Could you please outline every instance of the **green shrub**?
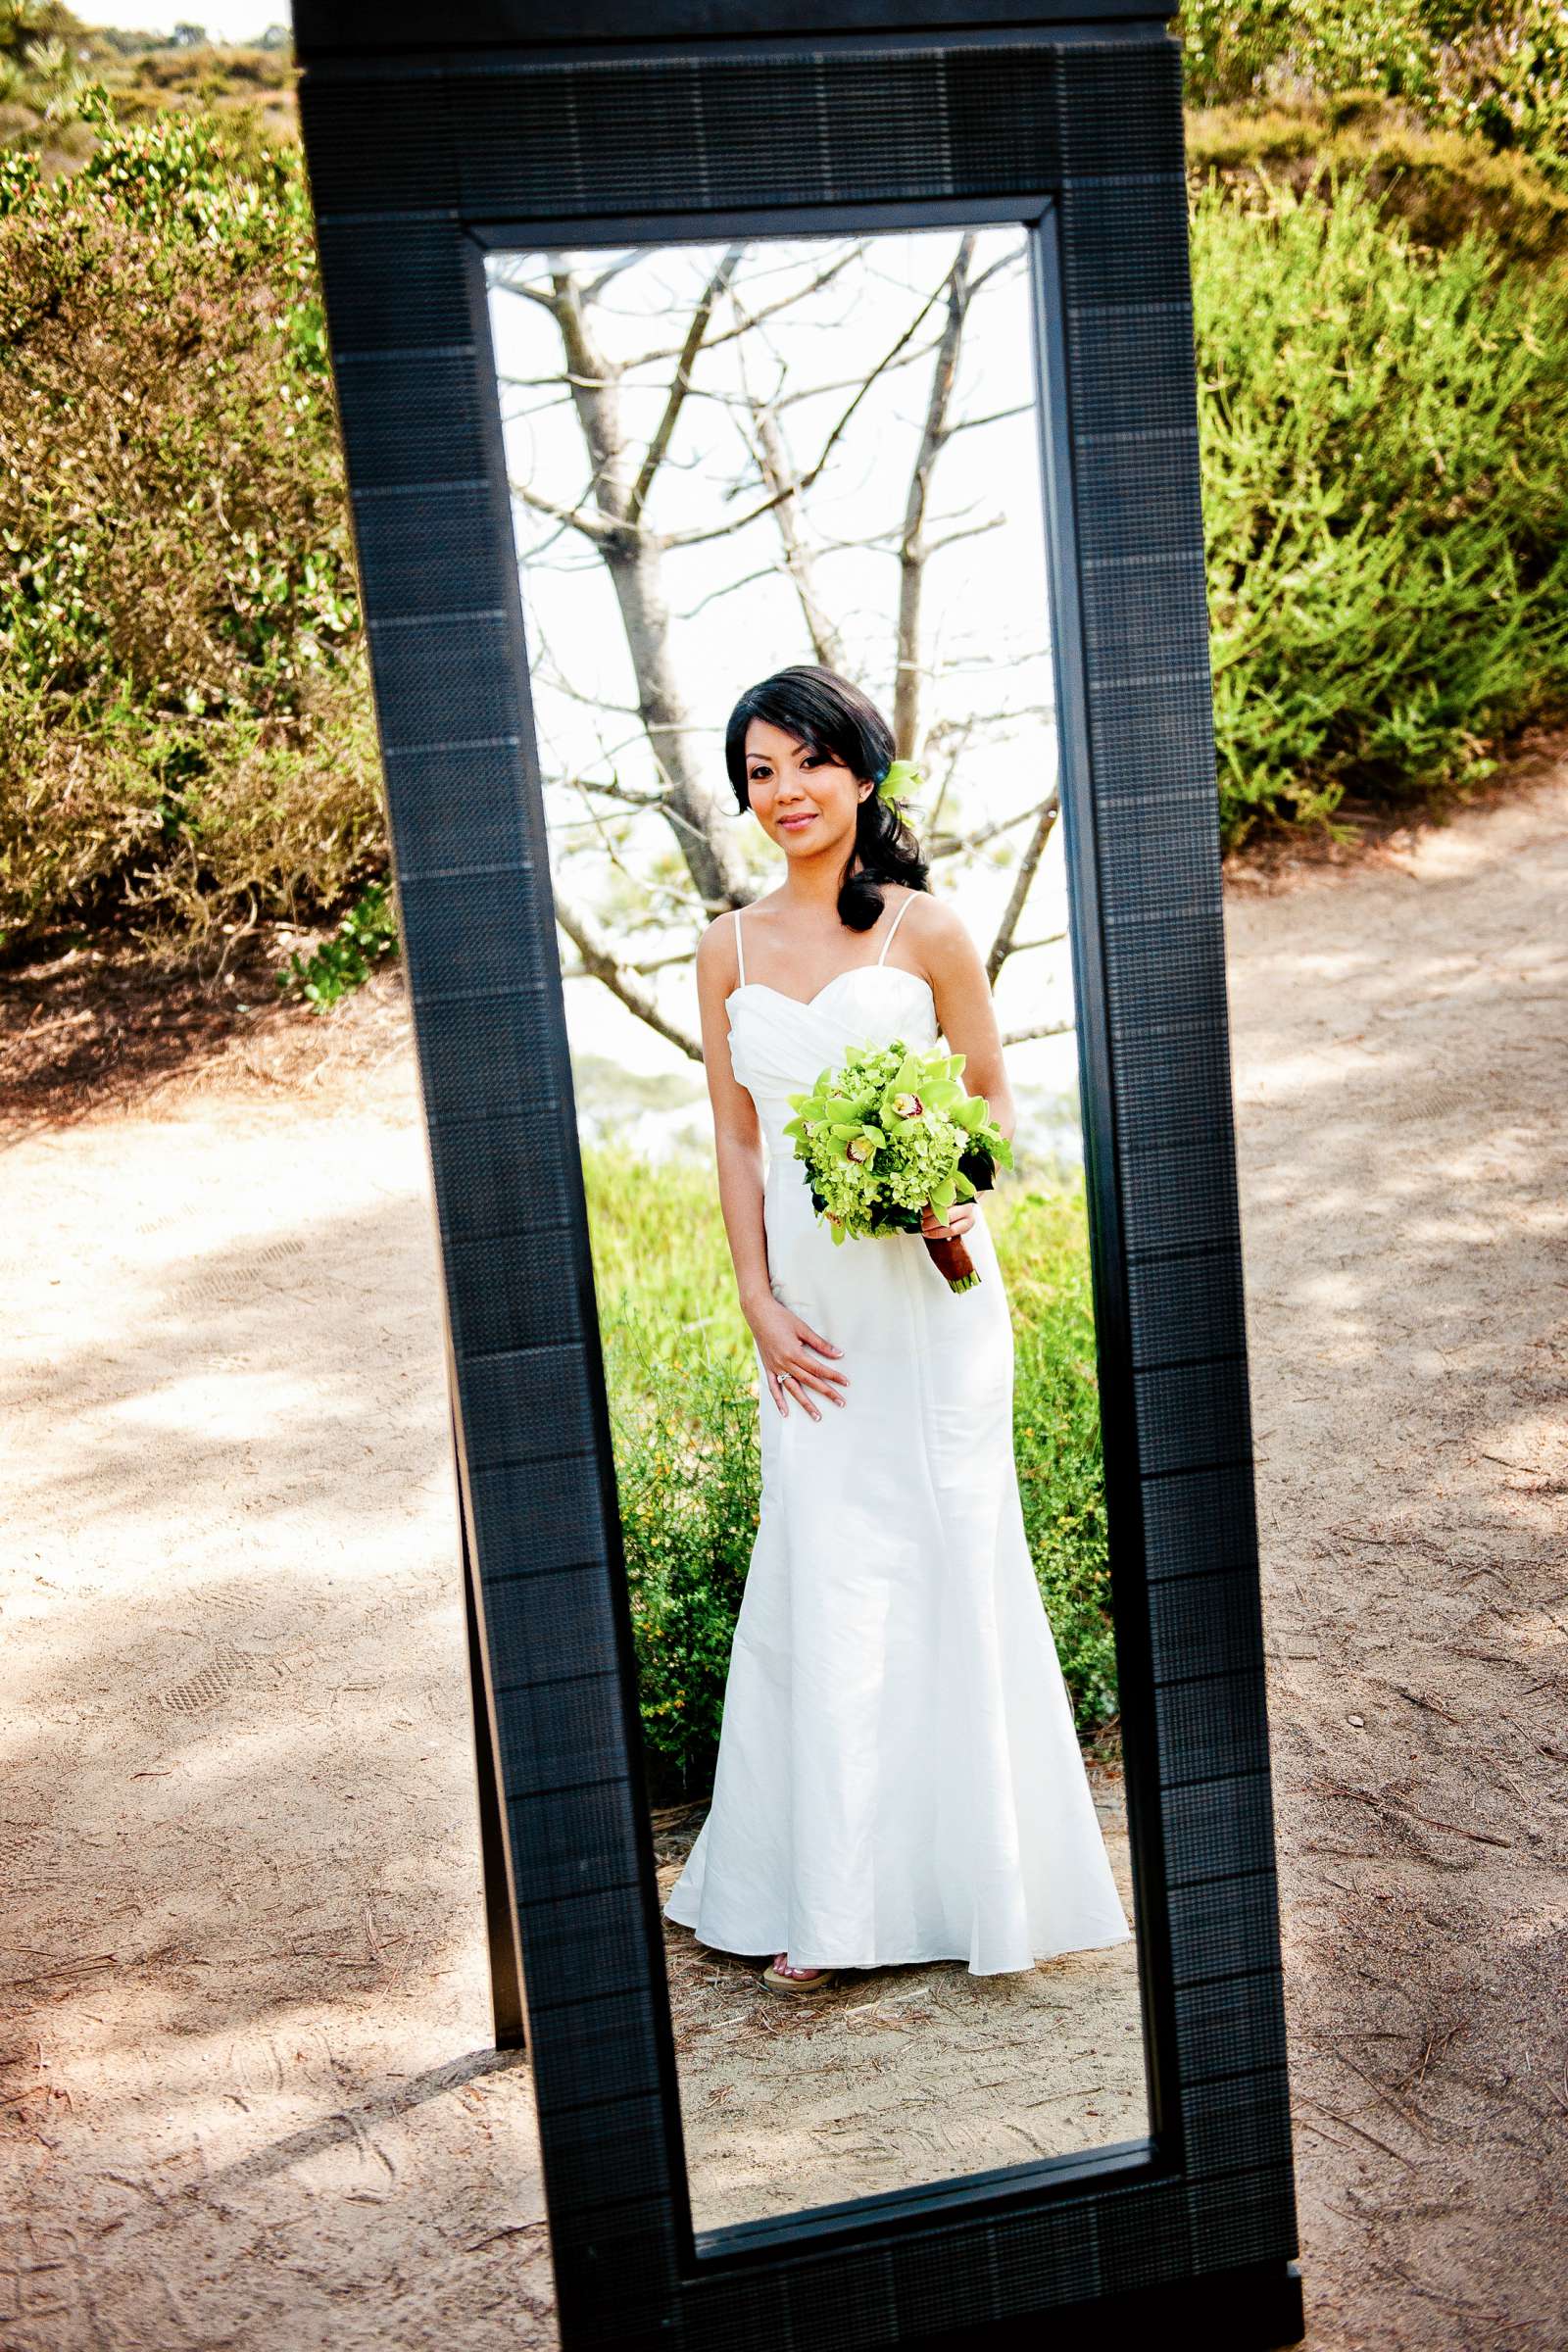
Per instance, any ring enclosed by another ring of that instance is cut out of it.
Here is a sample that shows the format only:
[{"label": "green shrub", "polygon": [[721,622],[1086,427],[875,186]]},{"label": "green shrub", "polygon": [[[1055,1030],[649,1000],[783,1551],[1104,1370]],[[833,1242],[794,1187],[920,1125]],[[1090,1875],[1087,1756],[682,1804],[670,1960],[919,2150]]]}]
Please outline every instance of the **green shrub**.
[{"label": "green shrub", "polygon": [[[1568,710],[1564,630],[1568,270],[1545,260],[1568,220],[1568,142],[1542,129],[1561,103],[1563,0],[1471,13],[1444,0],[1389,0],[1366,11],[1217,3],[1184,11],[1190,93],[1211,105],[1194,154],[1228,182],[1194,188],[1193,262],[1222,833],[1234,846],[1261,819],[1323,822],[1347,790],[1413,805],[1485,777],[1507,737]],[[130,124],[89,90],[76,127],[95,142],[74,171],[50,177],[27,153],[0,150],[0,955],[24,956],[65,925],[113,924],[150,946],[336,912],[386,869],[377,758],[307,196],[298,149],[270,146],[250,115],[170,112]],[[1322,148],[1356,168],[1315,169]],[[1253,111],[1221,122],[1228,99]]]},{"label": "green shrub", "polygon": [[283,993],[300,997],[319,1014],[328,1010],[346,995],[366,983],[378,961],[397,952],[398,936],[389,885],[376,882],[364,891],[339,923],[337,932],[307,958],[296,951],[277,977],[277,987]]},{"label": "green shrub", "polygon": [[1015,1341],[1014,1442],[1025,1526],[1036,1572],[1081,1735],[1088,1739],[1117,1713],[1117,1684],[1111,1612],[1096,1348],[1085,1199],[1080,1183],[1051,1193],[1011,1186],[989,1214],[1009,1293]]},{"label": "green shrub", "polygon": [[[716,1749],[729,1654],[756,1530],[760,1479],[756,1364],[751,1337],[739,1312],[712,1175],[707,1164],[674,1161],[653,1168],[590,1151],[585,1167],[644,1734],[656,1793],[697,1792],[708,1785]],[[989,1210],[1011,1299],[1016,1350],[1015,1438],[1026,1532],[1081,1735],[1089,1738],[1116,1713],[1116,1686],[1108,1592],[1094,1335],[1081,1188],[1051,1194],[1012,1186]]]},{"label": "green shrub", "polygon": [[1185,94],[1191,104],[1210,104],[1275,96],[1287,89],[1325,95],[1365,88],[1412,98],[1434,91],[1436,42],[1423,17],[1422,0],[1183,0],[1171,29],[1182,42]]},{"label": "green shrub", "polygon": [[1542,172],[1568,187],[1568,0],[1488,0],[1480,7],[1458,0],[1183,0],[1171,30],[1182,41],[1185,95],[1195,107],[1293,100],[1315,102],[1333,121],[1340,109],[1396,100],[1413,124],[1457,130],[1485,149],[1530,154]]},{"label": "green shrub", "polygon": [[1439,52],[1435,70],[1436,91],[1430,108],[1435,120],[1479,138],[1494,150],[1514,150],[1531,155],[1560,185],[1568,186],[1568,4],[1563,0],[1513,0],[1511,5],[1472,9],[1455,0],[1441,0],[1450,22],[1448,39]]},{"label": "green shrub", "polygon": [[760,1476],[756,1384],[728,1356],[695,1334],[682,1341],[648,1318],[626,1312],[605,1326],[606,1360],[642,1721],[656,1797],[674,1790],[691,1793],[709,1785],[716,1750],[730,1650],[756,1530]]},{"label": "green shrub", "polygon": [[684,1350],[696,1338],[751,1380],[755,1372],[753,1342],[739,1306],[710,1160],[675,1156],[653,1165],[609,1150],[590,1149],[584,1152],[584,1175],[601,1317],[633,1314],[644,1328],[643,1344],[665,1356]]},{"label": "green shrub", "polygon": [[1221,830],[1234,843],[1264,813],[1312,822],[1330,815],[1349,782],[1365,795],[1408,801],[1471,783],[1492,771],[1496,737],[1568,709],[1568,482],[1559,460],[1568,432],[1568,272],[1499,271],[1491,242],[1469,234],[1441,256],[1421,251],[1348,180],[1310,203],[1279,188],[1200,190],[1193,209],[1193,260]]},{"label": "green shrub", "polygon": [[1441,125],[1411,122],[1406,110],[1389,101],[1361,104],[1303,101],[1221,106],[1195,110],[1186,119],[1186,150],[1192,178],[1267,179],[1305,195],[1354,178],[1385,220],[1399,220],[1415,243],[1438,251],[1455,244],[1470,230],[1492,238],[1500,264],[1537,268],[1568,251],[1568,180],[1550,177],[1541,161],[1519,149],[1494,150],[1477,138]]},{"label": "green shrub", "polygon": [[100,97],[87,102],[99,143],[74,177],[46,181],[23,155],[0,164],[0,923],[14,952],[63,919],[109,915],[144,938],[328,907],[385,859],[374,739],[306,194],[297,150],[239,166],[226,135],[203,119],[172,116],[149,128],[122,126]]}]

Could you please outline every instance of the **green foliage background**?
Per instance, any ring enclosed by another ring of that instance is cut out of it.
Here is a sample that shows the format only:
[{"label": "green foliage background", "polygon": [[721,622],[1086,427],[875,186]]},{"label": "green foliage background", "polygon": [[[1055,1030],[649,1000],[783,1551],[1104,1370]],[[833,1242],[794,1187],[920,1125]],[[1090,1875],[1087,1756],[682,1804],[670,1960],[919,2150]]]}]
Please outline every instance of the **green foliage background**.
[{"label": "green foliage background", "polygon": [[1568,11],[1561,0],[1488,0],[1478,7],[1459,0],[1183,0],[1173,27],[1183,43],[1186,97],[1190,105],[1251,104],[1293,99],[1325,104],[1350,93],[1400,102],[1412,122],[1464,133],[1486,149],[1526,154],[1552,177],[1568,184]]},{"label": "green foliage background", "polygon": [[1409,803],[1492,773],[1498,738],[1568,706],[1568,272],[1497,269],[1494,247],[1471,228],[1441,254],[1419,247],[1401,221],[1380,218],[1353,179],[1296,196],[1284,188],[1200,187],[1193,207],[1192,239],[1216,745],[1222,832],[1234,842],[1262,814],[1307,822],[1330,815],[1348,786],[1369,797]]},{"label": "green foliage background", "polygon": [[[374,741],[310,222],[285,55],[87,33],[55,0],[0,0],[0,957],[28,958],[92,926],[173,952],[269,921],[325,921],[353,906],[386,867]],[[1194,284],[1222,838],[1235,845],[1263,823],[1330,823],[1345,794],[1412,806],[1470,788],[1522,729],[1568,716],[1564,608],[1568,488],[1559,461],[1568,396],[1568,0],[1468,10],[1438,0],[1285,8],[1281,0],[1187,0],[1178,21],[1188,85]]]},{"label": "green foliage background", "polygon": [[[645,1737],[660,1792],[703,1788],[713,1764],[732,1634],[756,1528],[760,1478],[756,1353],[738,1308],[713,1176],[706,1164],[673,1160],[652,1167],[590,1151],[585,1168]],[[988,1200],[986,1210],[1009,1292],[1015,1339],[1015,1441],[1026,1532],[1082,1737],[1091,1737],[1116,1714],[1116,1691],[1086,1220],[1080,1186],[1049,1190],[1018,1179]]]},{"label": "green foliage background", "polygon": [[108,922],[149,938],[191,935],[329,905],[385,860],[373,731],[309,212],[297,149],[263,149],[245,157],[209,117],[172,115],[149,126],[124,126],[91,94],[81,101],[100,137],[74,176],[48,178],[28,154],[0,155],[0,925],[14,951],[70,919]]}]

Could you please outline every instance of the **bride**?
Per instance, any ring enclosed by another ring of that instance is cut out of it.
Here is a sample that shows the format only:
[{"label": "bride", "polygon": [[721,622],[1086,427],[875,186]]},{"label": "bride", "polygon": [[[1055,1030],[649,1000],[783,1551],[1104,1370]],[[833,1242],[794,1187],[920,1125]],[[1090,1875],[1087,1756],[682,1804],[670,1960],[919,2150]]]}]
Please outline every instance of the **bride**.
[{"label": "bride", "polygon": [[723,1951],[774,1954],[762,1982],[778,1994],[817,1993],[839,1969],[961,1958],[975,1975],[1029,1970],[1038,1958],[1128,1938],[1024,1532],[1012,1446],[1013,1335],[994,1245],[975,1203],[925,1216],[924,1233],[962,1232],[981,1286],[954,1294],[913,1232],[833,1246],[782,1129],[797,1095],[855,1044],[946,1045],[966,1056],[963,1078],[1010,1136],[1015,1118],[987,976],[959,918],[930,895],[917,841],[884,790],[895,745],[887,722],[860,691],[822,667],[784,669],[744,694],[728,723],[725,757],[734,792],[786,860],[779,887],[708,929],[696,964],[723,1218],[761,1376],[761,1504],[730,1662],[711,1808],[664,1912]]}]

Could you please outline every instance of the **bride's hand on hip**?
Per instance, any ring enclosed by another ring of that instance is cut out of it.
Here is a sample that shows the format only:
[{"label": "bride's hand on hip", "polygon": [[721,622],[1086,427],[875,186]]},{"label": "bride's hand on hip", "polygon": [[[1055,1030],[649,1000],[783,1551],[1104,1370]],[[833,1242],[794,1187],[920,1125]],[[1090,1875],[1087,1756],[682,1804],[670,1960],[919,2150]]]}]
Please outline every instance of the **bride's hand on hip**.
[{"label": "bride's hand on hip", "polygon": [[841,1408],[845,1400],[839,1391],[849,1385],[846,1376],[825,1359],[839,1357],[843,1351],[776,1299],[768,1299],[749,1319],[766,1376],[768,1389],[781,1415],[787,1417],[790,1399],[798,1400],[812,1419],[821,1420],[821,1413],[813,1399],[813,1394],[829,1398]]},{"label": "bride's hand on hip", "polygon": [[975,1224],[976,1210],[973,1202],[956,1202],[947,1214],[945,1223],[928,1201],[923,1212],[921,1229],[922,1237],[928,1239],[956,1238],[968,1231]]}]

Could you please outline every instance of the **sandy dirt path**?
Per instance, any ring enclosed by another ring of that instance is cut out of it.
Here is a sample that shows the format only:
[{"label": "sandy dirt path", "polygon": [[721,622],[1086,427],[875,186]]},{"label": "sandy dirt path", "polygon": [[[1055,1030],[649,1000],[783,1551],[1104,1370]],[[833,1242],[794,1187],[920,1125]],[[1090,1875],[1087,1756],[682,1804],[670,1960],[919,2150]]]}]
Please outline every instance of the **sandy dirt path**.
[{"label": "sandy dirt path", "polygon": [[1389,849],[1362,869],[1308,877],[1280,897],[1233,892],[1227,911],[1286,1969],[1311,2344],[1557,2352],[1568,2342],[1568,776]]},{"label": "sandy dirt path", "polygon": [[[395,999],[320,1038],[237,1053],[131,1110],[18,1131],[0,1163],[9,1308],[0,1352],[8,1507],[4,1798],[7,2163],[23,2190],[0,2233],[0,2347],[452,2347],[552,2343],[551,2291],[527,2063],[488,2054],[464,1674],[422,1149]],[[1564,1385],[1568,779],[1386,847],[1363,867],[1231,888],[1228,909],[1288,1978],[1311,2345],[1561,2351],[1568,1793]],[[914,2058],[920,2021],[873,2000],[864,2034]]]}]

